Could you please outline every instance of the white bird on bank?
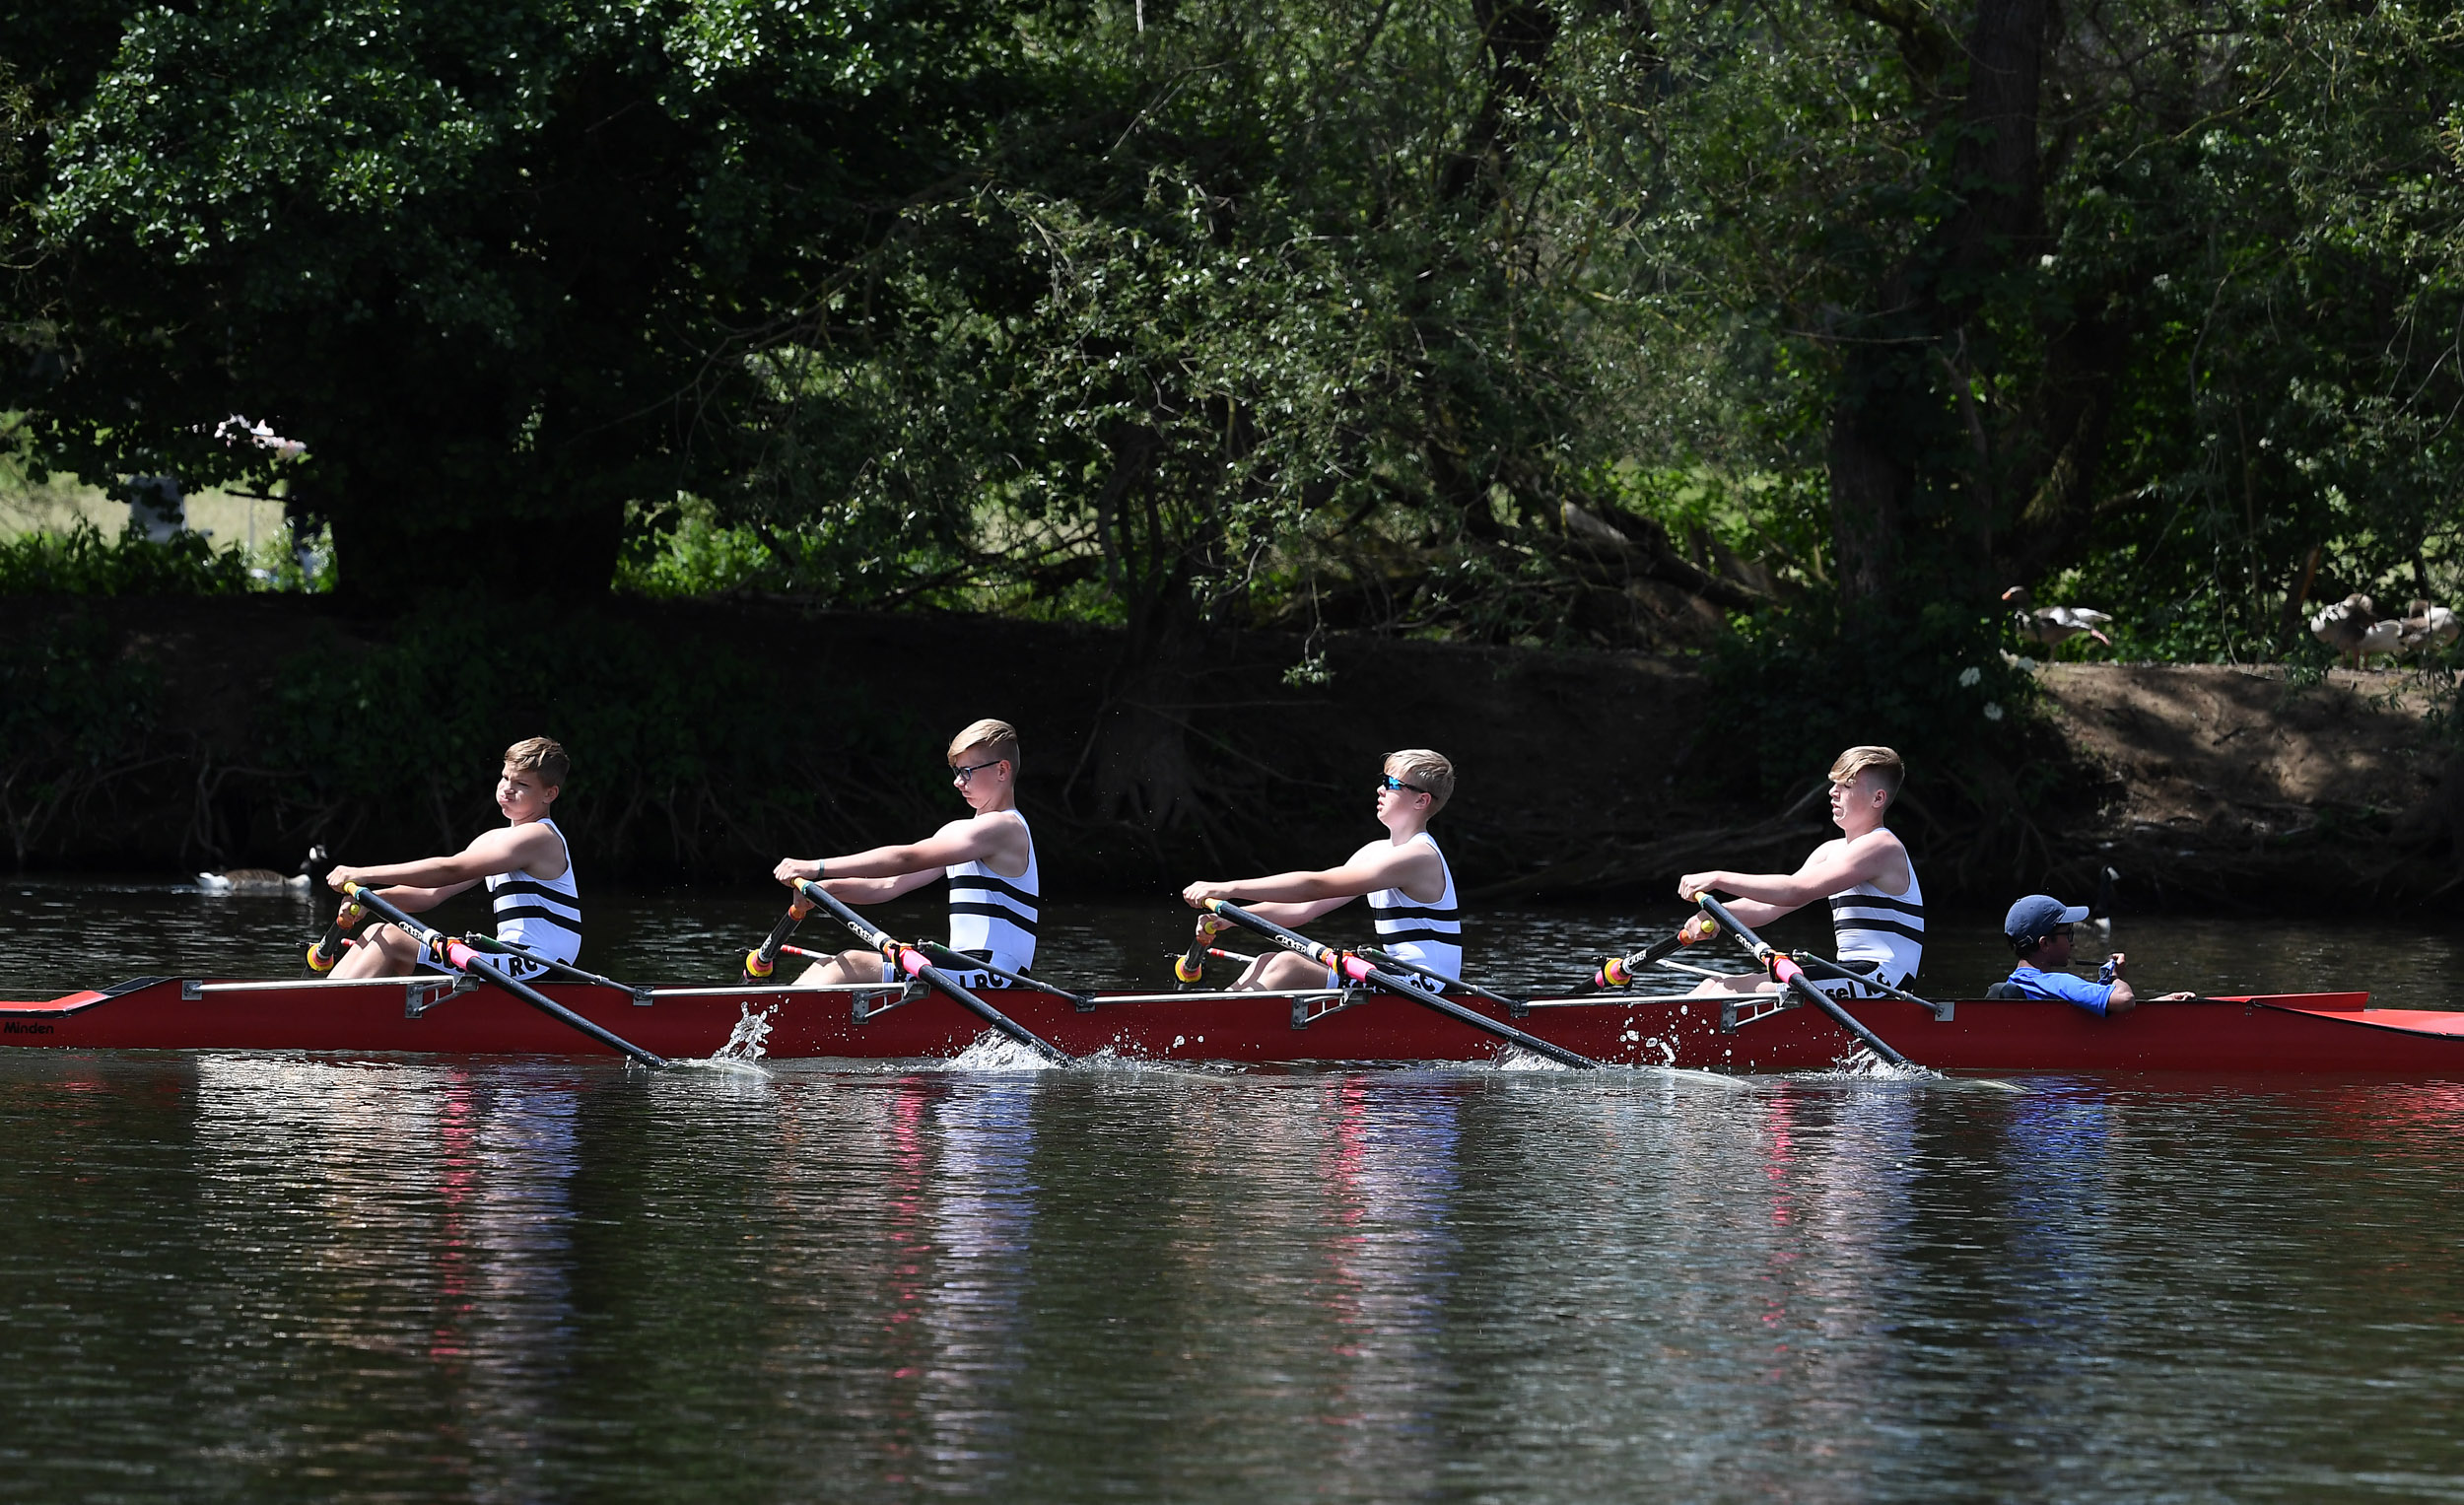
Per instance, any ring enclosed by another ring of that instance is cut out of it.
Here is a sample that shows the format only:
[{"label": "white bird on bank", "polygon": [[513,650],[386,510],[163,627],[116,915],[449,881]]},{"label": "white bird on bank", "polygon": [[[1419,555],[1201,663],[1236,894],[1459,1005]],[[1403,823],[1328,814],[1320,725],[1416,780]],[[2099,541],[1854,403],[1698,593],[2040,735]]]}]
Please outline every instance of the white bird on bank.
[{"label": "white bird on bank", "polygon": [[2357,592],[2320,610],[2308,623],[2313,636],[2335,651],[2350,658],[2354,667],[2359,668],[2365,642],[2376,619],[2374,604],[2369,596]]},{"label": "white bird on bank", "polygon": [[2416,598],[2401,623],[2400,652],[2418,653],[2455,642],[2459,634],[2459,622],[2453,610]]},{"label": "white bird on bank", "polygon": [[195,876],[198,887],[207,893],[277,894],[306,891],[311,883],[310,872],[327,860],[326,850],[320,846],[312,847],[297,874],[289,876],[265,868],[239,868],[220,873],[200,871]]},{"label": "white bird on bank", "polygon": [[2011,586],[2001,598],[2013,606],[2017,629],[2023,638],[2050,647],[2084,633],[2108,647],[2112,642],[2098,629],[2114,620],[2109,613],[2079,606],[2029,607],[2027,586]]}]

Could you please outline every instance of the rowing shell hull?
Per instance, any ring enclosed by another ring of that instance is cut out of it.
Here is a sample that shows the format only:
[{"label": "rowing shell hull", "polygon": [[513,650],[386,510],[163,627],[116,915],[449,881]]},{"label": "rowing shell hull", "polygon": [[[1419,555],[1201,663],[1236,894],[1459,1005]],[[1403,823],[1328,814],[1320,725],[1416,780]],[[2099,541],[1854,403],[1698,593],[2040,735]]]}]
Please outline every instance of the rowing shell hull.
[{"label": "rowing shell hull", "polygon": [[[2354,1072],[2464,1077],[2464,1013],[2367,1009],[2365,992],[2155,1003],[2110,1020],[2053,1001],[1959,1001],[1947,1021],[1920,1005],[1888,1000],[1853,1002],[1853,1013],[1916,1062],[1945,1070],[2019,1071],[2135,1070]],[[608,1050],[488,984],[447,995],[400,983],[280,985],[151,978],[39,1002],[0,1002],[0,1046],[42,1049],[144,1049],[547,1056],[604,1056]],[[1231,1062],[1488,1061],[1501,1056],[1496,1039],[1401,996],[1378,994],[1296,1026],[1296,1000],[1275,993],[1098,1003],[1091,1011],[1040,992],[993,990],[986,1000],[1072,1056],[1106,1052],[1129,1059]],[[977,1017],[935,994],[857,1020],[853,994],[820,989],[655,988],[643,996],[592,985],[548,984],[542,989],[560,1003],[642,1047],[676,1060],[718,1053],[747,1013],[766,1019],[768,1058],[949,1059],[986,1032]],[[1696,1067],[1757,1073],[1819,1070],[1839,1063],[1852,1042],[1818,1011],[1795,1007],[1724,1028],[1719,1004],[1618,995],[1538,1005],[1514,1025],[1604,1063]],[[1300,1000],[1302,1014],[1328,1007],[1321,998]],[[1469,1005],[1503,1020],[1504,1009],[1473,1001]]]}]

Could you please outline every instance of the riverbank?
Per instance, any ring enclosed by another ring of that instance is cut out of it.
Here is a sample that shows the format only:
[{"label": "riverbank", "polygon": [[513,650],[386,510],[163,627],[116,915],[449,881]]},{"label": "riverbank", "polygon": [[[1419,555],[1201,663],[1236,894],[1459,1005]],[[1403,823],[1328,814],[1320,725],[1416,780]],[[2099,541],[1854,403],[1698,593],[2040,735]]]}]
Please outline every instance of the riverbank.
[{"label": "riverbank", "polygon": [[[313,597],[221,599],[14,599],[0,622],[11,703],[0,762],[0,819],[22,869],[182,872],[239,865],[294,866],[311,841],[371,861],[458,843],[487,822],[494,751],[542,728],[572,744],[578,772],[558,814],[589,866],[638,881],[743,881],[779,856],[909,838],[954,812],[937,770],[940,739],[979,714],[1009,718],[1027,736],[1021,794],[1055,889],[1087,894],[1160,892],[1193,875],[1323,864],[1370,836],[1366,789],[1382,752],[1435,744],[1459,763],[1462,790],[1440,827],[1467,890],[1491,897],[1664,891],[1689,865],[1788,864],[1825,831],[1817,801],[1781,813],[1725,792],[1704,683],[1679,660],[1336,637],[1327,642],[1324,684],[1286,684],[1302,645],[1280,634],[1229,637],[1163,674],[1109,629],[958,616],[860,616],[766,602],[614,602],[553,621],[502,611],[358,620]],[[2455,877],[2456,797],[2423,685],[2394,675],[2338,673],[2311,685],[2229,668],[2072,664],[2038,671],[2065,764],[2059,794],[1984,847],[1916,777],[1900,826],[1924,860],[1930,893],[1977,902],[2042,883],[2085,893],[2109,862],[2134,903],[2280,908],[2423,903]]]}]

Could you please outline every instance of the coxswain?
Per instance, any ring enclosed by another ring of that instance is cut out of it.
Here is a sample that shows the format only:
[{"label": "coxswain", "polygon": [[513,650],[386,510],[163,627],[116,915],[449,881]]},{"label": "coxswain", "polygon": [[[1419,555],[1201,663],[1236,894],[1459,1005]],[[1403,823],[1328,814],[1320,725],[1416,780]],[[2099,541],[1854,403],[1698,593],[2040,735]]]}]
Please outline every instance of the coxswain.
[{"label": "coxswain", "polygon": [[[2094,983],[2066,971],[2072,962],[2074,926],[2089,917],[2087,906],[2067,907],[2048,895],[2032,894],[2015,903],[2006,916],[2005,933],[2019,962],[2009,977],[1986,991],[1990,999],[2039,999],[2064,1001],[2105,1018],[2127,1013],[2140,1001],[2124,975],[2128,960],[2123,952],[2110,953]],[[2176,992],[2149,1001],[2181,1001],[2198,996],[2192,992]]]},{"label": "coxswain", "polygon": [[[1453,874],[1427,827],[1455,791],[1455,771],[1447,758],[1427,749],[1405,749],[1387,756],[1375,794],[1375,815],[1388,835],[1361,847],[1340,867],[1289,872],[1248,879],[1193,882],[1183,892],[1184,901],[1197,908],[1210,899],[1230,900],[1278,924],[1297,928],[1362,896],[1367,899],[1379,947],[1450,977],[1462,977],[1462,933],[1459,902]],[[1253,960],[1233,986],[1237,989],[1280,992],[1341,985],[1322,965],[1290,952],[1271,951]]]},{"label": "coxswain", "polygon": [[[953,784],[973,815],[948,823],[923,841],[815,859],[784,858],[773,869],[779,881],[816,880],[835,897],[851,905],[881,904],[947,876],[950,947],[1010,972],[1026,972],[1034,963],[1040,912],[1040,875],[1030,829],[1015,805],[1020,744],[1016,730],[1004,720],[982,719],[961,730],[946,749]],[[796,986],[828,988],[903,981],[894,962],[869,949],[850,949],[806,969]],[[996,986],[988,973],[960,973],[963,987]]]},{"label": "coxswain", "polygon": [[[1719,869],[1684,874],[1678,885],[1679,896],[1691,903],[1709,890],[1732,896],[1727,906],[1744,924],[1756,929],[1817,900],[1828,900],[1834,931],[1834,958],[1842,967],[1894,987],[1906,987],[1920,967],[1926,923],[1922,890],[1906,848],[1884,822],[1905,778],[1903,760],[1888,746],[1854,746],[1841,753],[1828,772],[1830,817],[1842,834],[1816,848],[1794,874],[1750,874]],[[1780,986],[1762,974],[1746,974],[1705,981],[1706,989],[1735,992],[1773,992]],[[1869,996],[1862,983],[1808,975],[1810,980],[1837,996]],[[1709,934],[1714,924],[1706,914],[1687,922],[1696,936]]]},{"label": "coxswain", "polygon": [[[571,766],[566,751],[550,737],[530,737],[506,748],[495,798],[508,826],[483,834],[457,855],[376,866],[334,866],[325,880],[337,892],[352,881],[372,889],[405,913],[422,913],[483,882],[491,894],[498,941],[570,964],[579,957],[581,908],[568,844],[550,814]],[[376,924],[364,932],[330,974],[336,979],[408,975],[426,965],[418,941],[391,924]],[[491,964],[517,981],[527,981],[549,970],[524,956],[494,957]],[[346,899],[344,924],[356,918]]]}]

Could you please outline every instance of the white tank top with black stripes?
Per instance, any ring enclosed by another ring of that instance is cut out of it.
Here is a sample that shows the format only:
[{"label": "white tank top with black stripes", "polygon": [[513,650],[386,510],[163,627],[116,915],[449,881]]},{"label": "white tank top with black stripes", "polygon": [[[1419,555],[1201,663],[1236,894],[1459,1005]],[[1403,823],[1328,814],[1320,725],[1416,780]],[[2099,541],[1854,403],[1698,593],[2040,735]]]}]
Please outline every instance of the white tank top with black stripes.
[{"label": "white tank top with black stripes", "polygon": [[[1451,869],[1430,834],[1423,830],[1411,839],[1437,853],[1444,877],[1443,892],[1433,904],[1423,904],[1399,889],[1380,889],[1366,895],[1380,948],[1451,976],[1462,977],[1461,920],[1457,891]],[[1391,843],[1374,841],[1355,852],[1352,862],[1370,860]]]},{"label": "white tank top with black stripes", "polygon": [[581,915],[569,845],[553,821],[545,818],[538,823],[546,827],[566,850],[565,870],[554,879],[538,879],[526,873],[495,874],[484,879],[492,899],[498,940],[559,961],[571,963],[579,956]]},{"label": "white tank top with black stripes", "polygon": [[[1030,831],[1028,863],[1022,876],[1006,877],[979,861],[948,866],[944,871],[949,881],[950,946],[954,950],[971,953],[1014,972],[1033,966],[1040,914],[1040,876]],[[1026,828],[1023,816],[1014,811],[1002,811],[991,818],[1006,815]]]},{"label": "white tank top with black stripes", "polygon": [[1922,891],[1911,861],[1907,892],[1892,896],[1868,882],[1830,896],[1829,903],[1834,926],[1836,959],[1844,963],[1873,962],[1882,981],[1900,986],[1919,971],[1926,927]]}]

